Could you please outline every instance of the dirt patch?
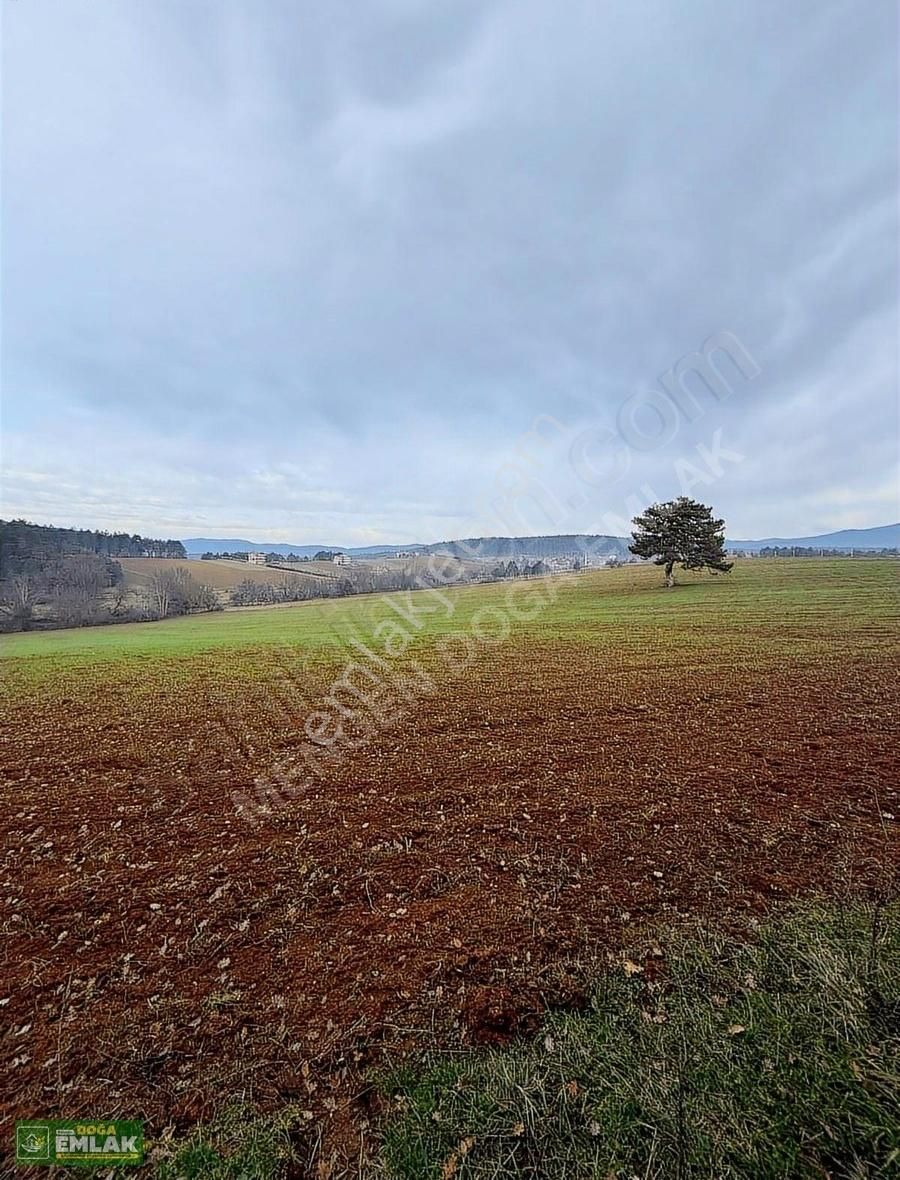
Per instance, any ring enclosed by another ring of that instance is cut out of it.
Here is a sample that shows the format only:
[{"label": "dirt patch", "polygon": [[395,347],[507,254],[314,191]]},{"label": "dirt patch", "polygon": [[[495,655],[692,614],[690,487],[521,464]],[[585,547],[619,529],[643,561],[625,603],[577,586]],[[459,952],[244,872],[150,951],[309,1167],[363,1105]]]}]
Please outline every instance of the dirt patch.
[{"label": "dirt patch", "polygon": [[514,1037],[534,1032],[539,1025],[541,1008],[534,993],[524,992],[515,992],[508,986],[482,986],[475,987],[468,996],[462,1008],[462,1017],[468,1040],[475,1045],[507,1045]]}]

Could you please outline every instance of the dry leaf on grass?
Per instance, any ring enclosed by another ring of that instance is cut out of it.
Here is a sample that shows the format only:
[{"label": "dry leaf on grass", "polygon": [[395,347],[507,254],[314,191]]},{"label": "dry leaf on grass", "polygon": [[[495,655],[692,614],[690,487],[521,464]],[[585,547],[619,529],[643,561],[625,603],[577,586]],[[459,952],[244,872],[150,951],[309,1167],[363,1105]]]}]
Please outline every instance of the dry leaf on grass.
[{"label": "dry leaf on grass", "polygon": [[441,1180],[450,1180],[456,1174],[460,1160],[464,1158],[475,1144],[475,1137],[467,1137],[460,1141],[456,1148],[450,1155],[444,1163],[441,1172]]},{"label": "dry leaf on grass", "polygon": [[642,1018],[647,1022],[657,1024],[661,1024],[667,1022],[667,1017],[666,1013],[661,1011],[655,1012],[651,1012],[644,1009],[642,1012]]}]

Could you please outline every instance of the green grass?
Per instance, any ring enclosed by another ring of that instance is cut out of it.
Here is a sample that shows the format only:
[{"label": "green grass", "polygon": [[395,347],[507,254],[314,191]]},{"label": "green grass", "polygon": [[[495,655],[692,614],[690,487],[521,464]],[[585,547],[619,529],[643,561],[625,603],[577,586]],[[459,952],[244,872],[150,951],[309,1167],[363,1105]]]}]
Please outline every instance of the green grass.
[{"label": "green grass", "polygon": [[[40,679],[58,669],[103,668],[114,662],[141,663],[187,658],[204,653],[244,651],[286,646],[337,659],[351,633],[368,638],[376,618],[397,617],[386,604],[389,597],[434,608],[420,616],[421,627],[414,629],[417,645],[424,646],[448,632],[471,629],[479,611],[492,606],[508,614],[512,638],[600,644],[646,643],[689,646],[721,642],[751,650],[777,643],[814,646],[852,635],[855,643],[864,643],[870,627],[881,633],[900,619],[900,564],[887,560],[744,560],[726,577],[680,574],[681,585],[671,593],[660,588],[660,571],[654,567],[630,567],[567,578],[449,588],[443,602],[425,590],[406,596],[369,595],[276,608],[264,608],[195,616],[158,622],[0,636],[0,656]],[[517,619],[509,604],[534,615],[530,620]],[[551,599],[541,608],[540,597]]]},{"label": "green grass", "polygon": [[307,1125],[308,1119],[300,1108],[291,1106],[274,1115],[262,1116],[248,1105],[238,1104],[227,1108],[210,1124],[200,1126],[185,1140],[155,1145],[150,1156],[152,1174],[159,1180],[275,1180],[296,1169],[303,1160],[297,1145],[300,1135],[298,1129]]},{"label": "green grass", "polygon": [[621,965],[601,981],[588,1012],[552,1015],[537,1038],[509,1049],[443,1054],[399,1066],[380,1081],[392,1109],[384,1127],[381,1174],[404,1180],[499,1178],[707,1178],[752,1180],[900,1175],[900,904],[887,909],[812,905],[791,910],[764,926],[748,945],[700,929],[665,943],[665,970],[659,981],[649,984],[643,971],[627,974]]},{"label": "green grass", "polygon": [[[807,902],[782,910],[740,942],[717,927],[661,932],[608,967],[584,1013],[551,1013],[536,1036],[505,1049],[447,1051],[403,1062],[375,1076],[386,1105],[369,1160],[325,1175],[386,1180],[633,1180],[821,1180],[822,1176],[852,1180],[900,1175],[900,906]],[[315,1173],[318,1145],[311,1113],[294,1106],[263,1116],[249,1106],[235,1105],[184,1139],[153,1145],[148,1171],[159,1180],[279,1180]],[[647,964],[663,968],[653,980]]]}]

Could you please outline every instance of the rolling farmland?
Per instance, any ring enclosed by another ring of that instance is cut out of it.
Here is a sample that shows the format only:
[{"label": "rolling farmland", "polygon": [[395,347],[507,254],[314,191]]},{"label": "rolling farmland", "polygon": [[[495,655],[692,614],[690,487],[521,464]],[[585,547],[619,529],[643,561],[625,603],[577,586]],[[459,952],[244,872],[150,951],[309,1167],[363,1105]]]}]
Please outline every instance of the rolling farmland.
[{"label": "rolling farmland", "polygon": [[[693,915],[745,919],[799,893],[873,889],[900,864],[898,565],[889,561],[742,561],[727,578],[687,577],[673,593],[659,589],[659,570],[647,567],[410,595],[375,595],[143,624],[0,638],[6,961],[8,1026],[28,1029],[26,1048],[7,1047],[4,1105],[22,1117],[47,1108],[139,1110],[157,1133],[211,1116],[222,1093],[249,1093],[262,1109],[301,1102],[313,1126],[347,1138],[367,1113],[360,1101],[367,1064],[427,1040],[497,1044],[534,1026],[543,1008],[578,994],[578,965],[612,949],[644,922]],[[332,740],[313,767],[307,757],[311,733]],[[274,785],[266,814],[257,783]]]},{"label": "rolling farmland", "polygon": [[[301,571],[296,572],[282,568],[250,565],[246,562],[225,560],[209,560],[205,561],[171,558],[122,558],[118,560],[124,572],[127,586],[135,588],[146,587],[154,574],[182,569],[187,571],[197,581],[209,584],[218,591],[227,591],[244,581],[279,584],[303,576]],[[330,567],[330,571],[333,575],[335,567]]]}]

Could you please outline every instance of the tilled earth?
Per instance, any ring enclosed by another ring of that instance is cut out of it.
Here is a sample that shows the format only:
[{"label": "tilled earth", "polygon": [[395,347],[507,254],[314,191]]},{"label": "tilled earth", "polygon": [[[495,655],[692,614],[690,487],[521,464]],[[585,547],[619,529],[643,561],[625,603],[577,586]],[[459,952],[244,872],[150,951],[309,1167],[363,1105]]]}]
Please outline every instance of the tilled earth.
[{"label": "tilled earth", "polygon": [[310,1133],[347,1152],[367,1119],[365,1069],[389,1050],[430,1042],[496,1041],[534,1026],[543,1005],[578,1003],[583,969],[642,923],[690,914],[746,916],[800,891],[863,892],[890,888],[900,862],[896,663],[874,649],[806,648],[801,655],[721,659],[699,642],[693,662],[677,651],[597,648],[577,642],[508,642],[480,652],[463,676],[436,678],[438,687],[255,825],[236,811],[230,796],[298,749],[305,717],[334,675],[333,663],[292,668],[270,651],[232,663],[216,654],[188,661],[61,674],[50,690],[23,682],[3,702],[4,847],[2,988],[4,1109],[9,1118],[82,1113],[144,1117],[154,1138],[208,1116],[227,1099],[243,1097],[270,1109],[295,1101],[309,1111]]}]

